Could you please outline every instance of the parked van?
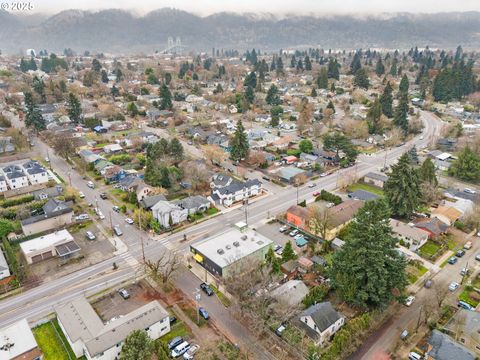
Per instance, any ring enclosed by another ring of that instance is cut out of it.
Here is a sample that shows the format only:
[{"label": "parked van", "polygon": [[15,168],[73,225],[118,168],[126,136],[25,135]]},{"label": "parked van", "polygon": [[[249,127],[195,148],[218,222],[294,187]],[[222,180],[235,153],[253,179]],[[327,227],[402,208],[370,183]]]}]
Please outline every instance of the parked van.
[{"label": "parked van", "polygon": [[95,187],[95,185],[92,181],[88,181],[87,184],[88,187],[92,189],[96,188]]},{"label": "parked van", "polygon": [[181,343],[181,344],[177,346],[172,350],[171,355],[174,358],[176,358],[182,355],[190,348],[190,344],[187,342],[185,341]]},{"label": "parked van", "polygon": [[408,358],[410,360],[422,360],[422,356],[419,354],[415,352],[410,352]]},{"label": "parked van", "polygon": [[468,310],[473,311],[476,309],[469,304],[465,302],[460,300],[457,305],[458,305],[458,307]]}]

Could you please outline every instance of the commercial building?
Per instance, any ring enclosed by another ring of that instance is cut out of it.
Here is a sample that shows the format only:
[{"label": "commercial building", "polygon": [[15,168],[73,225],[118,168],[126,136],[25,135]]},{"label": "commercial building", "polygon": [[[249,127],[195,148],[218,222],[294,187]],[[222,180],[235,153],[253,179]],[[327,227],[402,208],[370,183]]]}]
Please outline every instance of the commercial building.
[{"label": "commercial building", "polygon": [[77,358],[84,356],[89,360],[112,360],[117,359],[126,338],[130,333],[136,330],[145,330],[150,338],[153,340],[157,339],[170,331],[169,313],[155,300],[129,313],[124,316],[104,324],[95,311],[85,298],[82,297],[65,304],[55,307],[59,324],[64,333],[66,338]]},{"label": "commercial building", "polygon": [[37,344],[32,332],[26,319],[24,319],[0,329],[0,360],[39,360],[43,359],[43,355]]},{"label": "commercial building", "polygon": [[191,245],[189,250],[194,254],[193,259],[213,275],[226,278],[235,274],[244,271],[246,267],[251,266],[251,262],[263,261],[268,250],[273,244],[271,240],[251,229],[244,223],[237,223],[235,226],[222,233]]},{"label": "commercial building", "polygon": [[71,234],[66,230],[61,230],[56,232],[49,234],[27,241],[20,243],[21,250],[28,264],[32,264],[47,259],[57,256],[64,258],[68,258],[81,250],[74,240]]}]

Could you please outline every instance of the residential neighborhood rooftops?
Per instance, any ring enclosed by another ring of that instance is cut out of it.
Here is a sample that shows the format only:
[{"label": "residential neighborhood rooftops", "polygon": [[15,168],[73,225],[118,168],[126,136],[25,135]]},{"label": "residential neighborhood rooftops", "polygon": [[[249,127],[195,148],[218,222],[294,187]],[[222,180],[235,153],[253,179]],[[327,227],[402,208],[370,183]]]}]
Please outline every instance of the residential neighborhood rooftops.
[{"label": "residential neighborhood rooftops", "polygon": [[309,291],[308,287],[300,280],[290,280],[275,289],[271,292],[271,296],[283,303],[290,306],[294,306],[300,304]]},{"label": "residential neighborhood rooftops", "polygon": [[331,224],[332,227],[336,227],[340,225],[344,224],[354,218],[359,209],[363,206],[364,202],[357,200],[348,200],[344,202],[331,208],[330,209],[330,214],[332,219]]},{"label": "residential neighborhood rooftops", "polygon": [[369,201],[374,200],[379,198],[379,195],[373,193],[362,189],[358,189],[348,194],[348,197],[352,199],[365,201]]},{"label": "residential neighborhood rooftops", "polygon": [[28,323],[26,319],[23,319],[19,321],[0,329],[0,359],[4,360],[17,359],[31,359],[40,358],[41,353]]},{"label": "residential neighborhood rooftops", "polygon": [[437,360],[472,360],[476,359],[476,355],[472,352],[462,345],[456,342],[451,338],[447,335],[435,329],[428,340],[428,343],[431,347],[427,353],[430,358]]},{"label": "residential neighborhood rooftops", "polygon": [[373,172],[370,172],[365,175],[365,178],[368,178],[377,180],[382,181],[384,182],[388,180],[388,176],[387,175]]}]

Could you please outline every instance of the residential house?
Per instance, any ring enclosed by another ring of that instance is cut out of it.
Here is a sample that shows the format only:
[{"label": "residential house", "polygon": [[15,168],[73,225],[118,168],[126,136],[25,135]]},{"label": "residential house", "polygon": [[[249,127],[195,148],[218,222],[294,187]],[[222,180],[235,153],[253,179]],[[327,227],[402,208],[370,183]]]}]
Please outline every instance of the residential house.
[{"label": "residential house", "polygon": [[304,229],[307,223],[309,215],[309,210],[304,207],[303,207],[296,205],[291,205],[293,206],[289,207],[286,213],[286,218],[287,222],[299,228]]},{"label": "residential house", "polygon": [[338,238],[336,238],[331,241],[331,246],[333,250],[339,250],[345,245],[345,241],[342,240]]},{"label": "residential house", "polygon": [[300,280],[290,280],[285,283],[272,290],[270,295],[280,303],[290,307],[299,306],[297,305],[301,304],[306,295],[308,295],[309,291],[308,287]]},{"label": "residential house", "polygon": [[181,208],[187,210],[189,216],[197,213],[205,212],[211,205],[210,201],[206,198],[197,194],[196,196],[191,196],[178,200],[172,202],[177,205]]},{"label": "residential house", "polygon": [[31,185],[39,184],[48,182],[48,175],[47,170],[36,161],[31,160],[21,165],[23,168]]},{"label": "residential house", "polygon": [[124,169],[117,165],[115,165],[104,168],[102,174],[105,180],[110,183],[115,183],[119,181],[126,176]]},{"label": "residential house", "polygon": [[437,218],[435,217],[431,217],[433,218],[425,218],[418,220],[414,223],[416,227],[422,229],[426,231],[430,234],[429,238],[434,238],[442,234],[446,233],[449,227],[448,225]]},{"label": "residential house", "polygon": [[384,187],[384,185],[388,179],[388,176],[384,174],[369,172],[364,177],[363,181],[367,184],[373,185],[377,187],[382,188]]},{"label": "residential house", "polygon": [[217,174],[212,177],[212,182],[211,180],[210,186],[213,190],[215,188],[217,189],[226,187],[232,184],[233,178],[227,175],[219,174]]},{"label": "residential house", "polygon": [[296,179],[302,176],[307,174],[305,170],[295,167],[283,167],[278,170],[276,174],[280,179],[281,180],[288,183],[295,183]]},{"label": "residential house", "polygon": [[8,190],[8,186],[7,184],[6,177],[2,175],[0,175],[0,192],[4,192]]},{"label": "residential house", "polygon": [[1,249],[0,250],[0,280],[1,280],[10,276],[12,276],[11,275],[8,264],[3,253]]},{"label": "residential house", "polygon": [[156,300],[148,303],[117,319],[112,320],[105,324],[84,297],[54,307],[60,327],[77,358],[85,356],[87,360],[114,360],[118,358],[125,340],[130,333],[136,330],[145,330],[151,339],[155,340],[170,332],[169,314]]},{"label": "residential house", "polygon": [[427,342],[428,349],[425,355],[425,360],[474,360],[478,357],[474,353],[447,335],[435,329],[432,332]]},{"label": "residential house", "polygon": [[103,147],[103,151],[108,154],[114,153],[118,153],[123,151],[123,149],[121,145],[116,143],[114,144],[110,144],[106,145]]},{"label": "residential house", "polygon": [[99,161],[102,160],[106,160],[102,157],[95,153],[90,150],[84,149],[83,149],[78,152],[78,153],[81,158],[88,164],[94,164]]},{"label": "residential house", "polygon": [[462,215],[462,212],[454,207],[450,206],[440,206],[434,210],[431,215],[433,218],[437,218],[449,226],[453,225]]},{"label": "residential house", "polygon": [[50,187],[38,190],[32,192],[32,196],[33,195],[35,200],[44,200],[52,198],[59,196],[63,193],[63,187],[59,185],[51,187]]},{"label": "residential house", "polygon": [[42,207],[43,211],[43,214],[34,216],[21,221],[21,225],[24,235],[30,235],[65,226],[73,222],[73,210],[71,207],[71,203],[67,203],[56,199],[51,199]]},{"label": "residential house", "polygon": [[23,169],[18,165],[10,165],[3,168],[3,173],[8,186],[11,189],[17,189],[29,186],[28,178]]},{"label": "residential house", "polygon": [[0,329],[0,359],[5,360],[40,360],[44,358],[41,350],[40,350],[28,323],[26,319],[22,319],[12,324],[6,326]]},{"label": "residential house", "polygon": [[15,147],[12,143],[12,138],[9,136],[5,137],[0,137],[0,154],[2,154],[11,153],[15,151]]},{"label": "residential house", "polygon": [[114,165],[114,164],[104,159],[100,159],[94,163],[94,168],[98,173],[102,174],[105,168],[109,167]]},{"label": "residential house", "polygon": [[168,201],[158,201],[151,209],[154,219],[156,219],[163,228],[169,228],[172,226],[180,223],[187,220],[188,216],[188,210],[180,207],[180,206]]},{"label": "residential house", "polygon": [[140,200],[139,202],[139,206],[144,209],[147,210],[151,210],[152,207],[156,204],[161,201],[166,201],[166,197],[165,196],[160,194],[156,194],[156,195],[147,196]]},{"label": "residential house", "polygon": [[20,243],[20,249],[28,264],[33,264],[57,256],[61,257],[62,259],[66,259],[77,253],[81,250],[74,240],[71,234],[66,230],[62,230]]},{"label": "residential house", "polygon": [[452,164],[451,162],[435,159],[434,162],[435,168],[442,171],[448,171]]},{"label": "residential house", "polygon": [[328,210],[330,218],[331,218],[330,225],[325,235],[325,240],[333,240],[337,236],[338,232],[352,220],[353,220],[357,213],[359,209],[363,206],[364,202],[357,200],[347,200],[340,204],[332,207]]},{"label": "residential house", "polygon": [[480,357],[480,313],[460,308],[445,326],[446,333],[450,335],[466,347],[477,354],[477,357]]},{"label": "residential house", "polygon": [[362,189],[358,189],[348,194],[348,197],[351,199],[365,201],[370,201],[375,200],[379,198],[379,195],[373,193]]},{"label": "residential house", "polygon": [[138,183],[135,190],[138,202],[142,200],[146,197],[151,193],[153,189],[152,187],[148,185],[142,180],[142,181]]},{"label": "residential house", "polygon": [[244,182],[237,181],[233,181],[227,186],[212,189],[212,193],[211,197],[212,201],[216,203],[221,204],[227,207],[232,205],[234,203],[240,201],[245,200],[251,197],[261,194],[262,190],[262,183],[257,179],[251,179]]},{"label": "residential house", "polygon": [[331,338],[345,323],[345,318],[333,308],[330,302],[323,302],[311,306],[305,310],[300,314],[297,322],[300,328],[304,330],[309,337],[314,341],[316,345],[321,346],[325,345]]},{"label": "residential house", "polygon": [[430,233],[425,230],[415,227],[414,223],[406,224],[400,221],[394,219],[390,219],[390,225],[392,229],[393,235],[398,239],[403,241],[411,251],[417,251],[420,247],[426,243],[429,238]]}]

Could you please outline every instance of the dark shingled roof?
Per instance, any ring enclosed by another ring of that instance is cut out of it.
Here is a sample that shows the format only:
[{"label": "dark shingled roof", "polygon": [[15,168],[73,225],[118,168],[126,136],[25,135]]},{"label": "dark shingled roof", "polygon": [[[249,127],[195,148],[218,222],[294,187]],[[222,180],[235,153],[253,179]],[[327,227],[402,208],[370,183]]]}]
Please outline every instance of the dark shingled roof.
[{"label": "dark shingled roof", "polygon": [[234,181],[229,185],[223,188],[218,189],[219,193],[223,195],[224,194],[235,193],[243,189],[247,189],[254,186],[261,186],[261,182],[257,179],[252,179],[245,182]]},{"label": "dark shingled roof", "polygon": [[456,342],[451,338],[448,335],[444,334],[437,330],[433,330],[428,342],[433,348],[428,352],[428,357],[437,360],[472,360],[476,359],[476,355],[462,345]]}]

